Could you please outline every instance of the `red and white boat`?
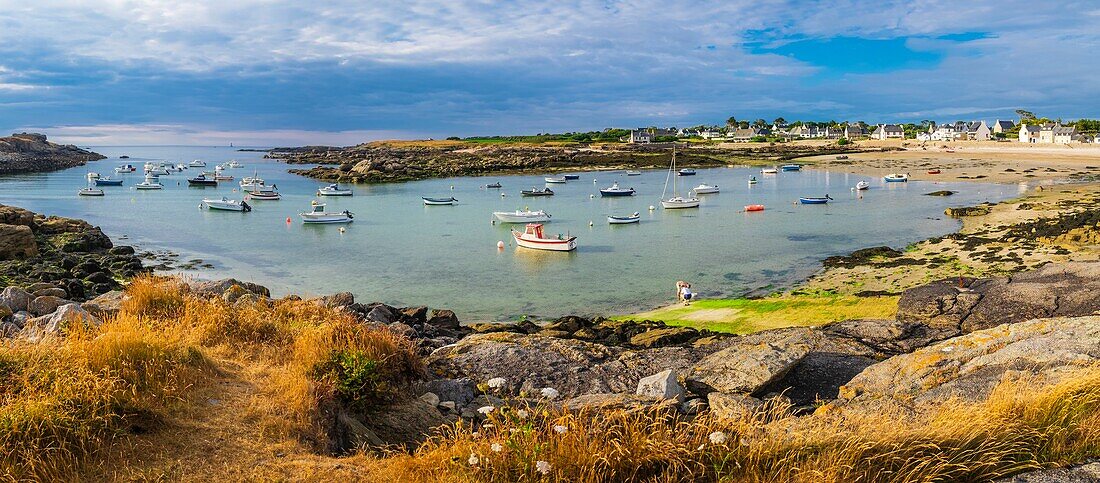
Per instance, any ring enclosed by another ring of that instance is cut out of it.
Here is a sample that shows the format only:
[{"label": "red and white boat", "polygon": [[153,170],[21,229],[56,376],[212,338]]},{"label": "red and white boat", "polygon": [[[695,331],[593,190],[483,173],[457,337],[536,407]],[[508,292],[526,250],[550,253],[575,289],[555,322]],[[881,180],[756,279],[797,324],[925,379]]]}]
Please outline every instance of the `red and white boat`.
[{"label": "red and white boat", "polygon": [[543,231],[543,225],[539,223],[526,224],[526,230],[522,233],[512,229],[513,236],[517,244],[521,247],[539,250],[562,251],[571,251],[577,248],[576,241],[576,237],[559,235],[554,238],[545,238]]}]

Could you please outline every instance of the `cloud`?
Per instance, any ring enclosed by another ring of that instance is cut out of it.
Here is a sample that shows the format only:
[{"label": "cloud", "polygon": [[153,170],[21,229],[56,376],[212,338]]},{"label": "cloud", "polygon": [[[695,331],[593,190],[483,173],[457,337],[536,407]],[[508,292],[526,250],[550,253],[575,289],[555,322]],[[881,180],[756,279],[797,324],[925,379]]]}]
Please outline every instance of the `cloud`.
[{"label": "cloud", "polygon": [[237,146],[295,146],[311,144],[336,145],[351,145],[376,140],[402,138],[424,138],[423,133],[387,130],[317,131],[276,129],[268,130],[227,130],[190,125],[168,124],[103,124],[99,125],[25,126],[14,129],[13,132],[47,132],[52,141],[67,144],[75,144],[84,146],[173,145],[194,145],[217,146],[233,144]]}]

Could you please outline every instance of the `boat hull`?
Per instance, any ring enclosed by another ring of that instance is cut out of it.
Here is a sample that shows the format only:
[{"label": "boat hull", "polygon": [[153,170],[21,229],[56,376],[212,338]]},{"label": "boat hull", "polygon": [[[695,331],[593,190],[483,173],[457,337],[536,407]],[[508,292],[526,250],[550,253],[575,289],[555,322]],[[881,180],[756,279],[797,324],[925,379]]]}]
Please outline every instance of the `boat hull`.
[{"label": "boat hull", "polygon": [[561,240],[555,239],[541,239],[529,238],[518,232],[513,231],[513,236],[518,246],[528,249],[550,251],[558,251],[565,252],[575,250],[577,246],[575,241],[575,237],[569,237]]},{"label": "boat hull", "polygon": [[120,186],[123,184],[123,180],[120,179],[118,180],[95,179],[95,186]]},{"label": "boat hull", "polygon": [[202,203],[207,209],[212,210],[227,211],[244,212],[251,211],[251,207],[247,203],[241,202],[234,202],[215,200],[203,200]]},{"label": "boat hull", "polygon": [[200,180],[188,179],[188,186],[211,186],[216,187],[218,183],[216,180],[210,179],[204,180]]},{"label": "boat hull", "polygon": [[545,178],[544,181],[549,184],[564,184],[568,181],[567,180],[566,178]]},{"label": "boat hull", "polygon": [[674,209],[697,208],[701,205],[701,201],[696,199],[690,199],[686,200],[662,200],[661,203],[662,207],[666,209]]},{"label": "boat hull", "polygon": [[85,196],[98,197],[105,196],[104,190],[86,189],[82,189],[77,193],[81,196]]},{"label": "boat hull", "polygon": [[693,176],[697,173],[693,170],[688,171],[682,170],[678,172],[679,177],[680,176]]},{"label": "boat hull", "polygon": [[580,178],[580,175],[574,174],[569,174],[562,176],[567,180],[576,180]]},{"label": "boat hull", "polygon": [[453,198],[447,199],[442,199],[422,198],[424,205],[434,206],[441,205],[453,205],[457,200]]},{"label": "boat hull", "polygon": [[635,190],[631,189],[626,190],[600,190],[601,196],[606,197],[620,197],[631,196],[635,195]]},{"label": "boat hull", "polygon": [[628,176],[640,176],[642,173],[639,171],[627,171],[626,174]]},{"label": "boat hull", "polygon": [[695,188],[693,191],[697,194],[714,194],[719,193],[719,187],[709,187],[707,188]]},{"label": "boat hull", "polygon": [[625,224],[640,223],[640,216],[620,217],[612,216],[608,216],[607,220],[609,224]]},{"label": "boat hull", "polygon": [[310,224],[327,224],[350,223],[354,221],[353,219],[343,214],[332,214],[316,215],[309,213],[302,213],[301,215],[303,223]]},{"label": "boat hull", "polygon": [[543,213],[535,215],[526,215],[509,212],[494,212],[494,217],[502,223],[542,223],[549,222],[551,218],[550,214]]},{"label": "boat hull", "polygon": [[548,191],[521,191],[521,195],[526,197],[549,196],[553,196],[555,192],[547,190]]},{"label": "boat hull", "polygon": [[133,187],[138,190],[159,190],[163,188],[163,185],[157,184],[148,184],[150,185],[142,184],[138,184]]},{"label": "boat hull", "polygon": [[785,165],[781,167],[782,171],[791,172],[795,171],[799,171],[803,168],[799,165]]},{"label": "boat hull", "polygon": [[883,180],[888,183],[901,183],[906,182],[909,180],[906,178],[891,178],[887,177]]},{"label": "boat hull", "polygon": [[806,205],[815,204],[827,204],[829,200],[826,198],[799,198],[799,202],[802,204],[808,204]]},{"label": "boat hull", "polygon": [[749,212],[754,212],[763,211],[765,210],[765,206],[760,204],[756,204],[752,205],[747,205],[744,207],[744,211]]}]

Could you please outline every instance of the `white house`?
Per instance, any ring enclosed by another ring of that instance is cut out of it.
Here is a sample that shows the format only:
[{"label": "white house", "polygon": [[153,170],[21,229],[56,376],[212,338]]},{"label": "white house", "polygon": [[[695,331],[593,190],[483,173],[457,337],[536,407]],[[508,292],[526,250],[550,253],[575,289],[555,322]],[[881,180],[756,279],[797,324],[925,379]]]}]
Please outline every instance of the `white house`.
[{"label": "white house", "polygon": [[704,139],[712,139],[721,138],[722,136],[721,132],[717,130],[703,130],[698,135]]},{"label": "white house", "polygon": [[984,120],[982,121],[978,121],[967,123],[967,138],[971,140],[985,141],[990,139],[991,135],[991,131]]},{"label": "white house", "polygon": [[880,124],[870,136],[874,139],[882,140],[893,139],[904,139],[905,134],[903,129],[901,126],[894,124]]},{"label": "white house", "polygon": [[1054,125],[1050,127],[1049,131],[1045,129],[1040,132],[1040,142],[1048,142],[1044,139],[1049,138],[1051,143],[1061,144],[1065,144],[1076,141],[1078,137],[1075,127],[1069,126]]},{"label": "white house", "polygon": [[636,130],[631,130],[628,141],[630,143],[651,143],[653,140],[653,135],[646,130],[642,129],[634,129]]},{"label": "white house", "polygon": [[1025,123],[1021,123],[1018,137],[1020,143],[1035,143],[1039,142],[1040,133],[1042,129],[1040,125],[1029,125]]},{"label": "white house", "polygon": [[1009,131],[1013,129],[1015,125],[1014,121],[1002,120],[996,120],[992,127],[992,132],[995,134],[1001,134]]}]

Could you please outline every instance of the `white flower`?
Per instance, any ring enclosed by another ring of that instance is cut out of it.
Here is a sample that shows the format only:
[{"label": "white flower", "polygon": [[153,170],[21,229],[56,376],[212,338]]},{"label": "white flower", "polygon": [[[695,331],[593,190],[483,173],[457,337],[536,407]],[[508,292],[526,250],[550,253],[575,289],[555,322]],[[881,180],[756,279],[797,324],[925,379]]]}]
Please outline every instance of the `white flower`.
[{"label": "white flower", "polygon": [[528,411],[524,409],[521,409],[517,410],[516,415],[518,419],[522,420],[526,419],[529,415]]},{"label": "white flower", "polygon": [[476,454],[472,453],[468,459],[468,463],[472,466],[476,466],[480,461],[480,460]]},{"label": "white flower", "polygon": [[568,431],[569,427],[562,425],[554,425],[553,430],[559,434],[564,434]]},{"label": "white flower", "polygon": [[697,451],[701,451],[705,448],[705,444],[701,444],[697,449]]},{"label": "white flower", "polygon": [[554,399],[559,396],[559,392],[553,388],[548,387],[541,389],[541,395],[548,399]]},{"label": "white flower", "polygon": [[488,423],[482,425],[482,429],[490,429],[494,427],[496,427],[492,424]]},{"label": "white flower", "polygon": [[551,470],[551,464],[546,461],[540,460],[536,462],[535,468],[540,474],[547,475]]},{"label": "white flower", "polygon": [[479,407],[478,412],[484,415],[487,415],[491,413],[496,409],[495,407],[491,405],[486,405],[488,406]]},{"label": "white flower", "polygon": [[499,389],[503,387],[506,383],[506,379],[501,377],[496,377],[488,380],[486,383],[489,388],[495,389]]},{"label": "white flower", "polygon": [[494,452],[501,452],[503,448],[499,443],[493,443],[491,446],[491,450]]},{"label": "white flower", "polygon": [[726,442],[726,434],[720,431],[716,431],[709,434],[709,439],[712,444],[721,444]]}]

